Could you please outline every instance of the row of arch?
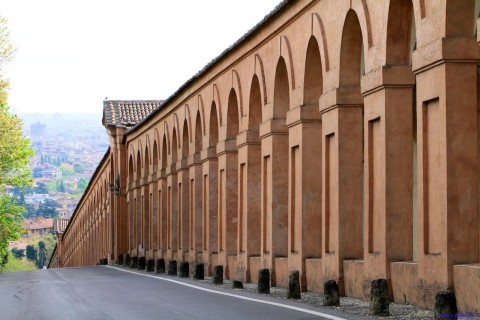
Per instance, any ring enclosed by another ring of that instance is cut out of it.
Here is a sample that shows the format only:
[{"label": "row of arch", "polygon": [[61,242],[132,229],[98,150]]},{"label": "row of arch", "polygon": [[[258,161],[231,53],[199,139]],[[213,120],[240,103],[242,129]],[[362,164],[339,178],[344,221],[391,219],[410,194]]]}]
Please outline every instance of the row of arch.
[{"label": "row of arch", "polygon": [[[126,250],[109,249],[114,257],[127,253],[152,259],[182,260],[225,265],[228,276],[246,281],[254,281],[256,268],[264,267],[272,269],[272,283],[286,285],[286,270],[300,270],[304,289],[328,279],[351,282],[342,284],[355,296],[362,296],[363,291],[352,278],[359,277],[344,260],[358,259],[366,266],[360,274],[366,281],[381,276],[390,277],[390,261],[416,261],[404,268],[418,268],[418,279],[433,285],[451,283],[451,261],[443,260],[443,247],[458,248],[463,238],[449,238],[444,247],[443,223],[452,213],[441,208],[428,212],[429,196],[442,194],[441,186],[430,184],[427,174],[442,176],[444,172],[430,164],[432,155],[425,152],[426,139],[443,134],[444,127],[425,127],[425,105],[430,103],[434,111],[447,93],[435,92],[436,97],[427,96],[424,78],[419,89],[418,78],[413,72],[431,77],[430,69],[436,65],[423,56],[413,54],[416,50],[445,36],[471,38],[473,1],[467,5],[455,1],[433,2],[402,0],[389,0],[385,18],[386,31],[373,28],[366,0],[349,1],[350,6],[340,14],[343,24],[337,39],[332,39],[320,13],[314,12],[315,0],[309,3],[302,23],[310,23],[304,35],[291,38],[279,31],[269,42],[278,41],[278,54],[252,50],[250,54],[251,68],[235,64],[196,91],[180,105],[170,109],[169,104],[143,124],[126,133],[125,171],[116,164],[110,175],[110,185],[115,185],[117,177],[121,179],[119,196],[127,198],[125,206],[115,204],[116,218],[125,220]],[[463,262],[478,262],[478,238],[472,250],[464,250]],[[445,10],[445,24],[441,33],[432,32],[433,18],[442,18],[441,10]],[[321,260],[321,270],[314,270],[320,279],[307,272],[312,259]],[[443,280],[433,279],[427,268],[437,268]],[[433,110],[429,121],[442,123]],[[301,57],[294,49],[303,41]],[[333,53],[338,41],[338,56]],[[418,289],[403,293],[408,296]],[[387,129],[396,133],[387,135]]]}]

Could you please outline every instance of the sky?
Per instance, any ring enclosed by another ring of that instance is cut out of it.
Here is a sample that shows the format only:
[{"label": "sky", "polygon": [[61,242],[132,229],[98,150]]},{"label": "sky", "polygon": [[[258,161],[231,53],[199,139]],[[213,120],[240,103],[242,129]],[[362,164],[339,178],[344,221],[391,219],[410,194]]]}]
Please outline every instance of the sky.
[{"label": "sky", "polygon": [[14,59],[3,68],[10,83],[9,104],[15,113],[102,113],[103,99],[166,99],[184,83],[248,31],[274,9],[281,0],[178,0],[174,1],[154,0],[0,0],[0,16],[7,18],[11,41],[16,49]]}]

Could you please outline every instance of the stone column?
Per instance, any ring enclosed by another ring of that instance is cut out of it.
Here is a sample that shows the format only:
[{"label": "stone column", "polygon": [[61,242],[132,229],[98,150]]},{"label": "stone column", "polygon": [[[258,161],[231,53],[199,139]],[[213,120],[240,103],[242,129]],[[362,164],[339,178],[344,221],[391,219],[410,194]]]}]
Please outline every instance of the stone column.
[{"label": "stone column", "polygon": [[322,165],[322,230],[323,236],[322,249],[322,267],[324,282],[331,280],[337,281],[341,294],[344,294],[343,263],[344,258],[362,258],[362,176],[363,164],[362,143],[363,139],[362,132],[363,101],[358,87],[352,88],[338,88],[322,95],[320,99],[320,111],[322,115],[322,152],[323,156]]},{"label": "stone column", "polygon": [[211,276],[212,272],[213,266],[217,264],[218,258],[218,240],[217,236],[218,232],[217,190],[218,184],[217,178],[218,162],[216,155],[216,148],[211,147],[202,151],[201,156],[203,177],[202,178],[202,196],[203,228],[203,257],[206,269],[207,275]]},{"label": "stone column", "polygon": [[289,223],[288,242],[289,272],[299,271],[301,290],[307,291],[305,258],[321,258],[322,224],[321,210],[322,184],[321,176],[322,168],[322,137],[321,115],[317,106],[302,105],[290,110],[287,114],[286,122],[289,129],[289,182],[288,209]]},{"label": "stone column", "polygon": [[[417,83],[417,128],[418,150],[418,208],[419,214],[418,269],[420,301],[427,303],[426,307],[433,307],[435,292],[448,290],[453,284],[453,265],[457,264],[478,263],[479,259],[478,175],[477,152],[477,68],[478,46],[473,38],[461,38],[449,37],[436,40],[427,46],[417,49],[414,53],[413,60]],[[431,48],[435,48],[434,55]]]},{"label": "stone column", "polygon": [[158,184],[159,188],[158,195],[159,233],[159,248],[156,254],[156,259],[162,259],[167,252],[168,244],[167,234],[168,222],[168,216],[169,214],[167,206],[168,200],[167,198],[168,194],[168,189],[167,178],[165,169],[162,169],[158,180]]},{"label": "stone column", "polygon": [[189,171],[189,189],[188,193],[189,211],[189,261],[192,265],[196,262],[203,262],[203,238],[202,229],[203,225],[202,202],[202,165],[200,161],[200,153],[197,153],[189,157],[188,161]]},{"label": "stone column", "polygon": [[167,167],[166,173],[167,175],[167,214],[167,260],[177,260],[178,238],[178,188],[178,181],[176,169],[174,164]]},{"label": "stone column", "polygon": [[178,242],[177,259],[180,266],[180,261],[184,261],[188,260],[189,244],[189,204],[188,200],[189,190],[189,172],[187,164],[187,159],[181,159],[176,165],[178,178],[177,183],[178,194],[177,195],[178,202],[177,206],[178,210],[178,232]]},{"label": "stone column", "polygon": [[251,282],[251,278],[250,257],[260,257],[261,241],[261,158],[261,147],[258,132],[250,130],[240,133],[237,138],[238,160],[238,239],[237,278],[243,282]]},{"label": "stone column", "polygon": [[390,262],[399,261],[411,261],[413,257],[413,204],[412,200],[413,184],[413,120],[412,116],[414,76],[410,66],[383,66],[378,70],[366,75],[362,81],[364,93],[364,170],[365,174],[364,185],[365,194],[363,223],[365,227],[364,248],[364,269],[365,283],[369,283],[376,279],[386,279],[391,290]]},{"label": "stone column", "polygon": [[[261,152],[261,217],[262,221],[261,258],[261,264],[263,268],[267,268],[271,270],[270,274],[271,278],[272,286],[276,286],[275,258],[286,258],[288,254],[288,133],[285,123],[285,119],[272,119],[264,122],[260,126]],[[285,277],[284,282],[287,283],[288,275],[285,271]]]},{"label": "stone column", "polygon": [[238,161],[238,157],[236,145],[236,140],[227,140],[217,143],[218,169],[218,219],[219,223],[218,228],[218,239],[219,249],[218,264],[224,265],[224,270],[225,278],[230,279],[230,270],[236,271],[236,264],[230,267],[229,263],[236,263],[238,217],[237,213],[238,195],[238,175],[237,171]]}]

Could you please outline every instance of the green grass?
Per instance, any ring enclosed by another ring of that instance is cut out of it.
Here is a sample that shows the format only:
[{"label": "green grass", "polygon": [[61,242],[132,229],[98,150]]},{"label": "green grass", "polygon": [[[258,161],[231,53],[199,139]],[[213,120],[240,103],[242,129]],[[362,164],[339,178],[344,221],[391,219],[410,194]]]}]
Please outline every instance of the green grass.
[{"label": "green grass", "polygon": [[2,267],[0,267],[0,271],[3,272],[10,272],[25,271],[36,270],[37,268],[34,262],[31,261],[25,258],[23,259],[19,259],[14,256],[11,252],[7,253],[9,254],[8,261],[6,265]]}]

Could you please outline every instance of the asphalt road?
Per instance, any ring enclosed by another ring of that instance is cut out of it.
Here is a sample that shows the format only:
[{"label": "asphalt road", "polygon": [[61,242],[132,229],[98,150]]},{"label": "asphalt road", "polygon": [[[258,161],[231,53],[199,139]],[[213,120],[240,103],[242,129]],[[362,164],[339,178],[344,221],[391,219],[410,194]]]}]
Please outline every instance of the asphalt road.
[{"label": "asphalt road", "polygon": [[267,296],[236,290],[228,290],[197,281],[175,277],[108,267],[99,266],[95,267],[40,270],[24,272],[0,274],[0,319],[31,319],[35,320],[74,319],[158,319],[173,320],[196,319],[220,320],[258,319],[265,320],[352,319],[352,316],[340,315],[334,311],[320,310],[295,301],[286,301]]}]

